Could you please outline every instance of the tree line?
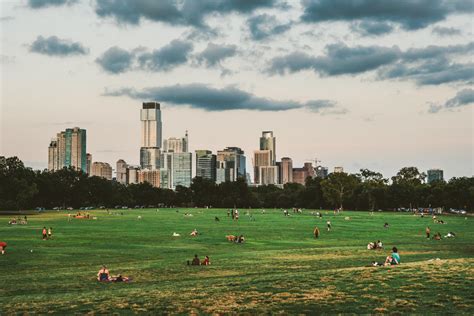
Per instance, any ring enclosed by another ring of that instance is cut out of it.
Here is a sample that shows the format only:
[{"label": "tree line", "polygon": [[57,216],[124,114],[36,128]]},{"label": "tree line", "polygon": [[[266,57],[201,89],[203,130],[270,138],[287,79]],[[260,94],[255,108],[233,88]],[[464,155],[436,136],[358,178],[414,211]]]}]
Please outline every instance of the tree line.
[{"label": "tree line", "polygon": [[474,177],[465,177],[453,178],[448,181],[436,181],[429,184],[425,182],[426,176],[415,167],[402,168],[390,181],[380,173],[365,169],[356,174],[332,173],[326,179],[316,178],[307,178],[305,186],[295,183],[288,183],[282,188],[272,185],[254,187],[248,186],[244,179],[217,184],[212,181],[198,177],[194,178],[190,188],[179,186],[174,190],[156,188],[147,183],[125,185],[98,177],[89,177],[85,173],[66,168],[55,172],[33,170],[24,166],[23,162],[16,157],[9,157],[0,163],[0,210],[21,210],[42,207],[49,209],[56,207],[63,208],[71,207],[76,208],[88,206],[112,208],[116,206],[175,207],[195,207],[248,208],[289,208],[293,207],[313,209],[323,209],[340,208],[358,210],[391,210],[401,208],[436,207],[473,210],[474,196]]}]

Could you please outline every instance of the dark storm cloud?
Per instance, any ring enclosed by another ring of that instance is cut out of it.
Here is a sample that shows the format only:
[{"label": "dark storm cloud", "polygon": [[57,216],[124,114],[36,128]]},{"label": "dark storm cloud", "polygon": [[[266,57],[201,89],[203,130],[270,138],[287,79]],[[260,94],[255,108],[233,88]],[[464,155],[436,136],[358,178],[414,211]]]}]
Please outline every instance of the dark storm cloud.
[{"label": "dark storm cloud", "polygon": [[36,40],[30,45],[30,51],[41,54],[51,56],[58,56],[62,57],[76,55],[84,55],[88,54],[88,50],[82,44],[78,42],[73,42],[68,40],[60,39],[55,36],[51,36],[47,38],[42,36],[38,36]]},{"label": "dark storm cloud", "polygon": [[281,101],[259,97],[247,92],[232,86],[228,86],[221,89],[213,88],[207,85],[201,84],[188,84],[163,87],[148,88],[138,91],[132,88],[128,88],[112,91],[106,91],[104,96],[127,96],[135,99],[146,100],[156,100],[169,103],[175,106],[183,106],[210,111],[245,110],[268,111],[282,111],[296,109],[308,109],[314,112],[318,112],[327,109],[331,109],[336,107],[336,102],[327,100],[313,100],[305,103],[289,100]]},{"label": "dark storm cloud", "polygon": [[262,40],[272,36],[280,34],[285,32],[291,28],[291,23],[280,23],[275,16],[266,14],[262,14],[256,16],[250,17],[247,21],[247,23],[252,39],[257,40]]},{"label": "dark storm cloud", "polygon": [[375,21],[363,20],[365,21],[356,22],[351,25],[351,30],[363,36],[378,36],[392,32],[394,30],[394,26],[390,23],[381,21]]},{"label": "dark storm cloud", "polygon": [[399,58],[400,54],[398,47],[362,46],[358,46],[351,48],[343,44],[334,44],[326,46],[326,55],[322,56],[314,57],[304,53],[297,52],[281,57],[276,57],[271,60],[268,70],[271,73],[276,73],[283,74],[287,72],[292,73],[306,69],[310,69],[322,75],[332,76],[346,74],[357,74],[376,69],[381,66],[393,63]]},{"label": "dark storm cloud", "polygon": [[303,0],[302,2],[304,11],[301,20],[308,23],[315,23],[329,21],[353,21],[360,20],[383,21],[388,21],[399,24],[403,28],[407,30],[413,30],[423,28],[431,24],[444,20],[449,15],[455,13],[466,13],[473,12],[472,0],[355,0]]},{"label": "dark storm cloud", "polygon": [[167,23],[173,25],[179,25],[192,26],[200,28],[208,28],[205,22],[205,17],[211,14],[224,14],[233,12],[242,13],[249,13],[261,7],[271,7],[276,1],[272,0],[184,0],[183,2],[174,0],[96,0],[96,6],[95,10],[98,16],[114,18],[118,23],[139,24],[142,19]]},{"label": "dark storm cloud", "polygon": [[159,49],[151,51],[147,51],[143,48],[128,51],[118,47],[111,47],[99,57],[96,61],[102,68],[106,72],[114,74],[122,73],[131,70],[142,70],[155,72],[164,71],[168,71],[176,67],[186,63],[189,59],[193,45],[188,42],[177,40],[173,40],[168,44]]},{"label": "dark storm cloud", "polygon": [[236,55],[237,51],[237,45],[220,45],[209,43],[207,47],[199,54],[197,56],[198,62],[204,64],[208,67],[212,67],[220,64],[221,61],[225,59]]},{"label": "dark storm cloud", "polygon": [[125,72],[130,69],[134,58],[133,54],[125,50],[115,46],[110,48],[102,54],[103,55],[95,60],[101,66],[103,70],[109,73],[116,74],[120,73]]},{"label": "dark storm cloud", "polygon": [[75,3],[79,1],[77,0],[28,0],[28,5],[30,8],[37,9],[55,6],[70,5]]},{"label": "dark storm cloud", "polygon": [[168,71],[178,66],[186,63],[193,48],[193,45],[189,42],[178,40],[173,40],[167,45],[157,50],[155,50],[150,53],[146,52],[142,53],[138,56],[139,67],[144,70],[153,71]]},{"label": "dark storm cloud", "polygon": [[474,90],[472,89],[463,89],[456,94],[456,96],[448,100],[442,105],[431,105],[428,111],[430,113],[436,113],[443,109],[446,110],[450,110],[463,107],[474,104]]},{"label": "dark storm cloud", "polygon": [[432,33],[437,35],[440,36],[454,36],[459,35],[461,34],[461,30],[455,28],[449,27],[443,27],[437,26],[432,29]]},{"label": "dark storm cloud", "polygon": [[474,42],[462,45],[442,46],[429,46],[422,48],[409,49],[403,53],[398,47],[363,46],[349,47],[342,44],[327,45],[325,55],[319,56],[314,56],[301,52],[295,52],[271,59],[267,71],[271,74],[279,74],[292,73],[304,70],[311,70],[323,76],[354,75],[378,69],[377,79],[391,79],[412,80],[421,85],[437,85],[446,83],[457,82],[469,83],[474,81],[473,63],[462,64],[449,61],[454,56],[471,56],[474,51]]}]

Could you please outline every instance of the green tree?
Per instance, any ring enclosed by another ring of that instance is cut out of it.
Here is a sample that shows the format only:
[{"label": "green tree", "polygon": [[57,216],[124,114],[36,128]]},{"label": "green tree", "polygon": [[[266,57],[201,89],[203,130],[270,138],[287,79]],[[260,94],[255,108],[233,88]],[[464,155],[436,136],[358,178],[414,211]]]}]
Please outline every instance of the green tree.
[{"label": "green tree", "polygon": [[343,202],[350,197],[357,186],[360,180],[354,175],[349,174],[345,173],[331,173],[327,179],[323,180],[321,184],[323,193],[326,199],[334,206],[338,207],[343,208]]}]

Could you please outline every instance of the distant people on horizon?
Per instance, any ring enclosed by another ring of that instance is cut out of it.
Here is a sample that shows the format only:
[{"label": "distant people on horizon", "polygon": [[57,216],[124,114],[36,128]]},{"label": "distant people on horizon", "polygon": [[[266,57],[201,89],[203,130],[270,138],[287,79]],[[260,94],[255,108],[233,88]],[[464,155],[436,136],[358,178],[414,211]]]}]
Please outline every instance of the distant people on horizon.
[{"label": "distant people on horizon", "polygon": [[327,230],[330,231],[331,229],[331,223],[329,219],[327,222]]},{"label": "distant people on horizon", "polygon": [[238,222],[239,216],[239,211],[236,209],[234,213],[234,217],[236,221],[237,220]]}]

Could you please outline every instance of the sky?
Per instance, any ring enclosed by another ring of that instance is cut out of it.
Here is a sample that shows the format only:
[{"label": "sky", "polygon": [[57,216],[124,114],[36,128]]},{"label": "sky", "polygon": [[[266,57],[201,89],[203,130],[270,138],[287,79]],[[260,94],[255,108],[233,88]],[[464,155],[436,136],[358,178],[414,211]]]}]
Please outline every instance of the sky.
[{"label": "sky", "polygon": [[415,166],[422,171],[432,168],[443,168],[446,178],[473,175],[474,65],[473,61],[474,5],[472,0],[352,0],[200,0],[2,0],[0,10],[0,64],[1,70],[0,155],[17,156],[29,166],[41,169],[47,167],[47,150],[50,140],[62,129],[78,126],[87,130],[87,149],[96,161],[108,162],[114,167],[119,158],[130,164],[139,164],[140,131],[139,110],[143,101],[158,101],[162,104],[163,137],[179,137],[189,130],[190,150],[205,149],[216,151],[228,146],[241,147],[247,155],[247,170],[251,173],[253,151],[258,149],[261,131],[273,130],[277,144],[277,158],[291,157],[295,168],[316,158],[331,171],[336,166],[343,166],[346,172],[357,172],[364,167],[391,177],[402,167]]}]

